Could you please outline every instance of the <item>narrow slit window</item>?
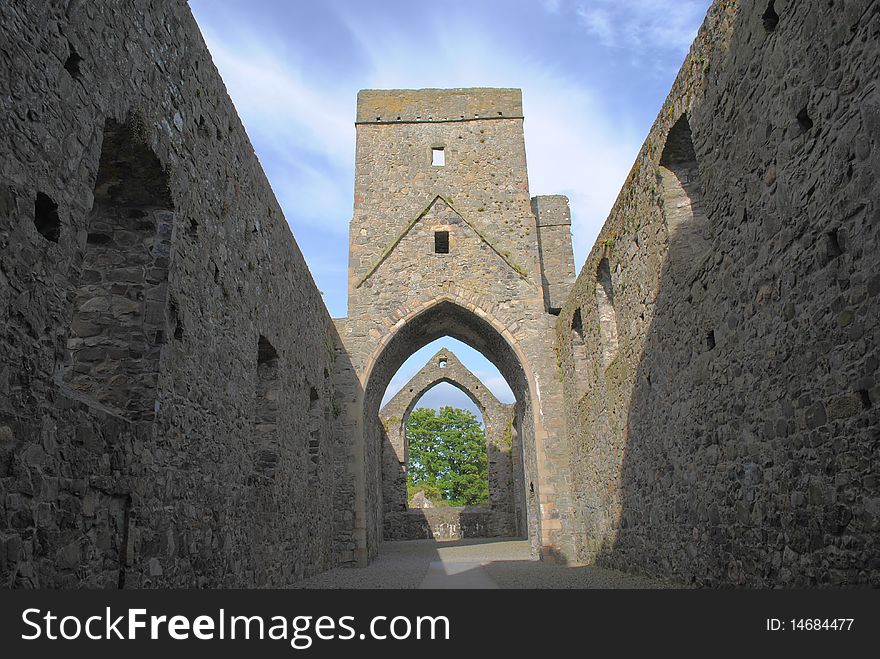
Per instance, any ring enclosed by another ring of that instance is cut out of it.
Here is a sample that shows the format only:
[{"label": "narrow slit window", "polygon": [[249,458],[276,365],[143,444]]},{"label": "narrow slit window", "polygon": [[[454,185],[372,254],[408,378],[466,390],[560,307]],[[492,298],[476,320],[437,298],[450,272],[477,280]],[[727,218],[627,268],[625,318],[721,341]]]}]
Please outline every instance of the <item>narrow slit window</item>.
[{"label": "narrow slit window", "polygon": [[585,336],[581,309],[577,308],[573,313],[570,327],[571,331],[571,341],[572,373],[578,400],[583,397],[587,390],[588,355],[585,342]]},{"label": "narrow slit window", "polygon": [[434,251],[438,254],[449,254],[449,231],[435,231],[434,236]]},{"label": "narrow slit window", "polygon": [[308,451],[308,481],[310,485],[316,485],[319,481],[319,463],[321,450],[322,418],[322,407],[318,391],[312,386],[309,395],[309,428]]},{"label": "narrow slit window", "polygon": [[70,45],[69,54],[63,65],[65,69],[74,79],[78,79],[81,74],[81,70],[80,65],[82,61],[82,57]]},{"label": "narrow slit window", "polygon": [[595,289],[596,303],[599,319],[599,330],[602,353],[603,366],[607,367],[614,359],[617,353],[618,345],[618,332],[616,311],[614,305],[614,294],[609,262],[607,257],[603,257],[597,270]]},{"label": "narrow slit window", "polygon": [[259,475],[271,478],[275,476],[275,471],[281,456],[281,447],[278,431],[280,390],[281,384],[279,376],[279,360],[277,351],[268,339],[262,335],[258,338],[255,389],[255,408],[253,429],[255,470]]},{"label": "narrow slit window", "polygon": [[579,308],[574,311],[571,323],[572,336],[573,340],[576,338],[581,346],[583,345],[584,339],[584,333],[581,310]]},{"label": "narrow slit window", "polygon": [[775,30],[779,22],[780,18],[774,8],[775,0],[770,0],[766,10],[762,16],[764,26],[767,32],[771,32]]},{"label": "narrow slit window", "polygon": [[433,147],[432,150],[432,165],[440,167],[445,166],[445,147]]},{"label": "narrow slit window", "polygon": [[47,240],[58,243],[60,235],[60,221],[58,211],[58,205],[49,197],[42,192],[38,192],[35,201],[35,206],[34,223],[39,233]]}]

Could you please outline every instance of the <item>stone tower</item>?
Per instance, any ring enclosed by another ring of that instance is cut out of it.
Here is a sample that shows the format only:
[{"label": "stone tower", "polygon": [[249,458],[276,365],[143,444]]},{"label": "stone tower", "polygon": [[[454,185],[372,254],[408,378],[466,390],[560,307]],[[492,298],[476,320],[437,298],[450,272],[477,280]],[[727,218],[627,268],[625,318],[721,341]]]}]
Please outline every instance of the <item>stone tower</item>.
[{"label": "stone tower", "polygon": [[431,341],[448,334],[477,348],[498,367],[517,397],[516,429],[522,439],[529,535],[536,553],[555,556],[567,541],[559,533],[569,505],[565,484],[565,453],[558,444],[562,435],[561,388],[552,341],[556,315],[574,280],[568,204],[564,196],[530,198],[526,165],[521,92],[516,89],[364,90],[358,96],[354,211],[350,229],[349,316],[337,322],[364,391],[352,393],[348,417],[357,438],[353,456],[356,557],[361,563],[375,554],[382,527],[381,458],[384,431],[378,420],[379,404],[391,377],[408,356]]}]

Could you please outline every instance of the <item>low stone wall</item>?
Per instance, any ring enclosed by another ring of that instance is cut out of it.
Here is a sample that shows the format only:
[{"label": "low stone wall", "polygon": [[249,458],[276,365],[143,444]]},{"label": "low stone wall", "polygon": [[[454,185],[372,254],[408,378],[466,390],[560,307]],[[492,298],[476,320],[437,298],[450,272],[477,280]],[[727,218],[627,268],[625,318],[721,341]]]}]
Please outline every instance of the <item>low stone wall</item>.
[{"label": "low stone wall", "polygon": [[384,518],[384,536],[386,540],[407,540],[430,539],[441,541],[448,541],[479,537],[509,537],[516,536],[514,515],[492,511],[489,507],[468,506],[466,507],[451,507],[415,510],[387,513]]}]

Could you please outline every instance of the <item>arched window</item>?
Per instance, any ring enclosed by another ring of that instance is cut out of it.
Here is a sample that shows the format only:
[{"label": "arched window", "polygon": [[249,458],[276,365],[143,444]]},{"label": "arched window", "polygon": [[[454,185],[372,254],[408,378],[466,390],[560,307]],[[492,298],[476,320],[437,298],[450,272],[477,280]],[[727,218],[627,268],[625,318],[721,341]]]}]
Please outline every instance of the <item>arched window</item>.
[{"label": "arched window", "polygon": [[308,450],[308,478],[310,484],[318,484],[319,478],[322,427],[327,425],[329,421],[329,407],[322,405],[320,396],[316,388],[311,387],[309,394],[309,427]]},{"label": "arched window", "polygon": [[266,337],[260,336],[258,341],[255,398],[254,438],[255,448],[255,467],[257,472],[266,476],[274,476],[276,466],[280,456],[280,442],[278,436],[278,418],[280,387],[279,376],[278,354]]},{"label": "arched window", "polygon": [[[413,527],[412,509],[453,506],[453,516],[465,513],[468,506],[480,506],[479,516],[451,522],[441,533],[499,536],[514,536],[525,528],[517,519],[525,519],[522,483],[523,456],[513,456],[522,450],[518,432],[513,431],[515,413],[514,396],[501,372],[479,352],[450,336],[445,336],[412,353],[399,368],[383,399],[387,399],[379,413],[385,433],[382,450],[384,527],[387,539],[412,537]],[[447,342],[454,344],[486,380],[482,381],[446,346]],[[399,382],[420,365],[424,364],[404,383]],[[491,389],[495,389],[507,402],[502,402]]]},{"label": "arched window", "polygon": [[597,269],[595,292],[599,324],[603,367],[607,367],[613,360],[617,353],[618,347],[618,334],[616,312],[614,306],[614,295],[610,267],[607,257],[603,257]]},{"label": "arched window", "polygon": [[669,132],[660,161],[659,172],[660,185],[668,234],[669,259],[672,267],[679,272],[687,272],[703,258],[708,251],[709,243],[705,235],[707,221],[702,202],[702,194],[699,167],[694,147],[691,129],[686,115],[682,115]]},{"label": "arched window", "polygon": [[576,390],[579,400],[586,391],[588,379],[588,356],[586,346],[585,335],[581,308],[577,308],[573,313],[570,325],[571,357],[572,361],[572,376],[576,385]]},{"label": "arched window", "polygon": [[410,509],[447,505],[458,506],[487,504],[489,499],[489,460],[487,450],[485,419],[482,411],[465,392],[448,382],[439,382],[428,389],[412,403],[412,408],[403,418],[406,446],[407,505]]},{"label": "arched window", "polygon": [[765,11],[762,15],[763,24],[767,32],[771,32],[775,31],[779,22],[780,18],[775,9],[775,0],[770,0]]},{"label": "arched window", "polygon": [[133,420],[151,419],[155,413],[160,349],[174,330],[168,328],[168,282],[174,214],[167,177],[157,157],[143,138],[143,130],[134,120],[123,125],[109,118],[105,124],[103,142],[79,283],[75,292],[73,316],[67,346],[71,357],[62,379],[75,394],[95,401]]}]

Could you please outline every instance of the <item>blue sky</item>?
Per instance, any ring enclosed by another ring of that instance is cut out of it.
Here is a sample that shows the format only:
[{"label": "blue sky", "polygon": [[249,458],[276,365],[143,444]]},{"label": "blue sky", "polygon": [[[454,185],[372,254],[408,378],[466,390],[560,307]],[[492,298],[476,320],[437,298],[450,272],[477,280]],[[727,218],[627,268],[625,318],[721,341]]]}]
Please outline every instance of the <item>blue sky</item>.
[{"label": "blue sky", "polygon": [[[332,316],[346,316],[348,228],[353,203],[355,94],[362,88],[473,87],[518,87],[523,89],[526,142],[531,194],[567,194],[572,206],[572,230],[576,265],[579,270],[648,132],[710,4],[710,0],[374,0],[188,0],[215,61]],[[442,344],[453,350],[503,400],[513,400],[498,371],[483,356],[453,340],[443,339],[414,354],[390,384],[388,396],[405,383]],[[422,405],[452,404],[473,408],[463,395],[438,386],[424,396]]]}]

